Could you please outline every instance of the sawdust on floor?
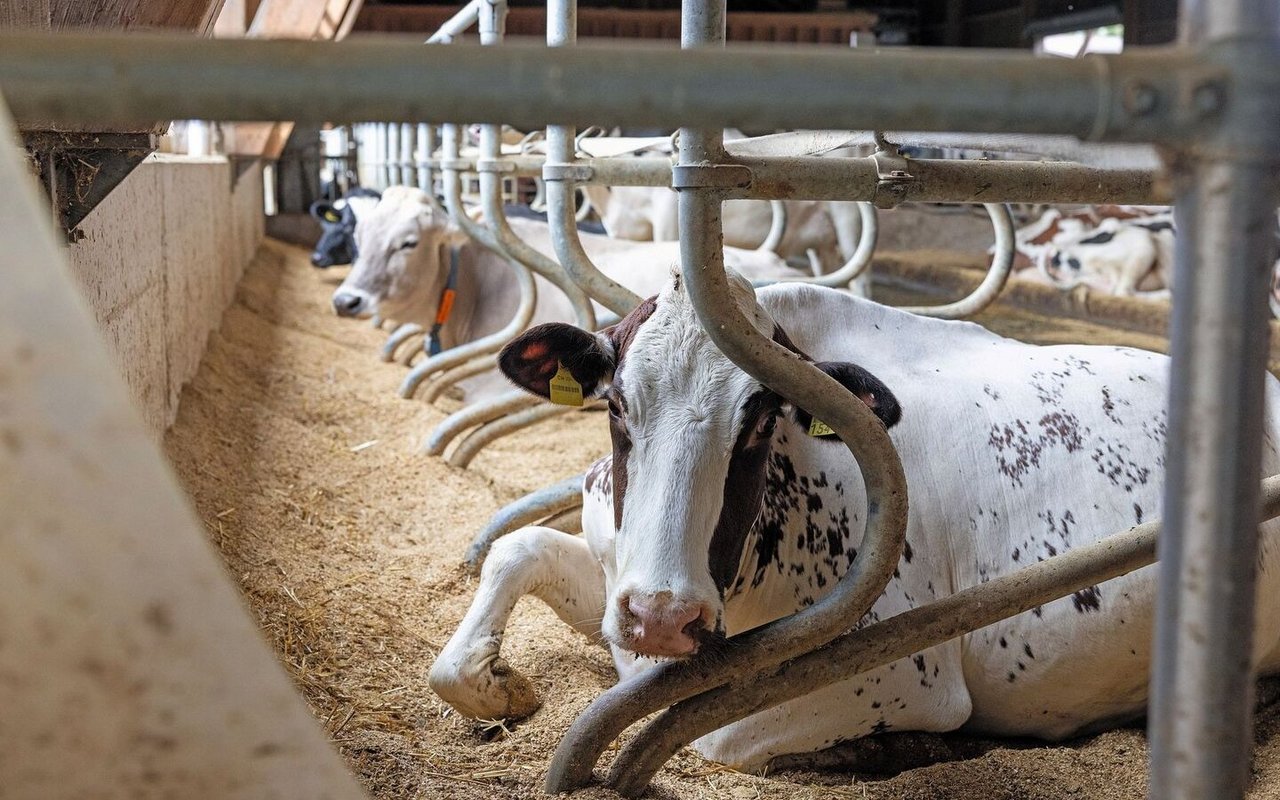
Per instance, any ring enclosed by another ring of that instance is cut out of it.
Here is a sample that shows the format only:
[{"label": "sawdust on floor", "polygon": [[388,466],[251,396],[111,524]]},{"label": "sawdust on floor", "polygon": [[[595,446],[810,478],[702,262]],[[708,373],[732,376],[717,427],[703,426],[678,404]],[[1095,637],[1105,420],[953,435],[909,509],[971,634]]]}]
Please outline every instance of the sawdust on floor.
[{"label": "sawdust on floor", "polygon": [[[183,393],[178,421],[165,438],[166,451],[260,625],[342,756],[375,798],[540,798],[543,772],[559,737],[591,699],[615,681],[607,653],[576,635],[533,599],[520,601],[507,634],[504,656],[533,680],[545,703],[529,720],[509,726],[479,724],[451,712],[426,686],[428,667],[465,612],[474,586],[459,564],[471,537],[500,505],[579,470],[609,447],[601,416],[573,413],[493,444],[464,472],[417,452],[422,437],[456,405],[441,410],[395,395],[405,368],[376,358],[385,333],[332,315],[327,301],[341,274],[312,270],[304,251],[268,241],[247,273],[195,379]],[[1060,745],[944,737],[963,759],[908,770],[887,778],[834,773],[784,772],[763,778],[726,771],[685,750],[656,779],[656,796],[667,798],[846,798],[926,800],[1032,800],[1056,798],[1138,798],[1144,796],[1146,744],[1141,729],[1128,728]],[[1044,320],[1018,311],[984,315],[990,326],[1047,341],[1099,341],[1155,346],[1160,342],[1073,322]],[[1280,710],[1271,704],[1259,716],[1254,799],[1280,798]],[[574,796],[589,799],[617,796],[595,787]]]}]

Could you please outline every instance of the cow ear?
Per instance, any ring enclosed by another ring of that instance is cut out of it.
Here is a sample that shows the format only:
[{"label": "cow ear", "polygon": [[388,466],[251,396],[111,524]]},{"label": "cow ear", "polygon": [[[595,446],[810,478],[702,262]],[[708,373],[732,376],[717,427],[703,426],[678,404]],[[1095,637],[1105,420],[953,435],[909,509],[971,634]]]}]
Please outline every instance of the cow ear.
[{"label": "cow ear", "polygon": [[545,398],[550,398],[550,381],[563,368],[581,388],[582,398],[594,396],[605,388],[612,377],[615,364],[613,350],[606,338],[565,323],[548,323],[534,327],[506,345],[499,354],[498,365],[505,376],[521,388]]},{"label": "cow ear", "polygon": [[[813,365],[836,380],[869,407],[884,424],[886,428],[891,428],[899,422],[901,417],[901,409],[896,398],[886,385],[865,369],[851,362],[818,362]],[[813,420],[811,415],[803,409],[795,408],[796,422],[806,430],[813,431]],[[833,436],[832,441],[838,441]]]}]

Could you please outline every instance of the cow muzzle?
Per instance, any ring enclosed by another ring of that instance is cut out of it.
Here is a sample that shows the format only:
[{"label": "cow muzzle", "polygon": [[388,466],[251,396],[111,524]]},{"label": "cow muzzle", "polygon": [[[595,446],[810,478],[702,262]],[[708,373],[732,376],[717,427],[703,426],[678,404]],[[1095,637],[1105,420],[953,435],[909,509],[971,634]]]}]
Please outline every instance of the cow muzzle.
[{"label": "cow muzzle", "polygon": [[344,317],[365,317],[372,314],[372,305],[371,298],[365,293],[358,290],[353,291],[340,288],[332,296],[332,305],[337,315]]},{"label": "cow muzzle", "polygon": [[715,618],[715,611],[707,604],[679,599],[667,590],[654,593],[631,593],[618,596],[617,631],[618,644],[625,649],[640,655],[666,657],[685,657],[697,652],[700,641]]}]

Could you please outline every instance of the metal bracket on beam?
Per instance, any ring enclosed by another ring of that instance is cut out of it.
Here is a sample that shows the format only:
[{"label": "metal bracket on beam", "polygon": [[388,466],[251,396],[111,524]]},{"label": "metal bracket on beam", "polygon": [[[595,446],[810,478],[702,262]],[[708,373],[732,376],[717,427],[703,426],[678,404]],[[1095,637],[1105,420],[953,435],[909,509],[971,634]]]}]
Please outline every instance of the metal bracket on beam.
[{"label": "metal bracket on beam", "polygon": [[59,224],[71,240],[77,239],[76,228],[91,211],[137,166],[156,149],[156,136],[150,132],[128,133],[108,133],[41,131],[26,131],[22,133],[25,147],[49,196]]},{"label": "metal bracket on beam", "polygon": [[735,164],[696,164],[694,165],[679,165],[672,168],[672,188],[676,190],[708,188],[725,189],[749,188],[753,179],[752,171],[747,167]]},{"label": "metal bracket on beam", "polygon": [[911,173],[909,160],[898,154],[896,146],[891,151],[879,150],[871,156],[876,166],[878,179],[873,204],[878,208],[885,209],[894,208],[908,199],[908,194],[912,186],[919,182]]},{"label": "metal bracket on beam", "polygon": [[590,182],[596,173],[593,168],[584,164],[544,164],[542,174],[543,181],[569,181],[579,183]]}]

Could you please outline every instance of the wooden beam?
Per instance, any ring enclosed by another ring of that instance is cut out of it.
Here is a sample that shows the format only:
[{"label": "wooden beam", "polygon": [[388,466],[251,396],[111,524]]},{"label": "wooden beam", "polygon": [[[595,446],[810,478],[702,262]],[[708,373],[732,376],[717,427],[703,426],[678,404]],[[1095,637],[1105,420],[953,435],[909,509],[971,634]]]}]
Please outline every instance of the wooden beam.
[{"label": "wooden beam", "polygon": [[[253,38],[318,39],[341,39],[349,31],[362,4],[362,0],[262,0],[248,29],[247,36]],[[230,126],[234,132],[227,144],[228,155],[252,158],[279,159],[293,127],[289,122],[270,123],[240,123]],[[228,2],[242,2],[245,0],[228,0]]]},{"label": "wooden beam", "polygon": [[0,0],[0,29],[12,28],[33,29],[48,29],[48,21],[51,16],[51,0]]},{"label": "wooden beam", "polygon": [[339,28],[352,0],[263,0],[249,29],[248,36],[252,38],[295,39],[332,39]]}]

